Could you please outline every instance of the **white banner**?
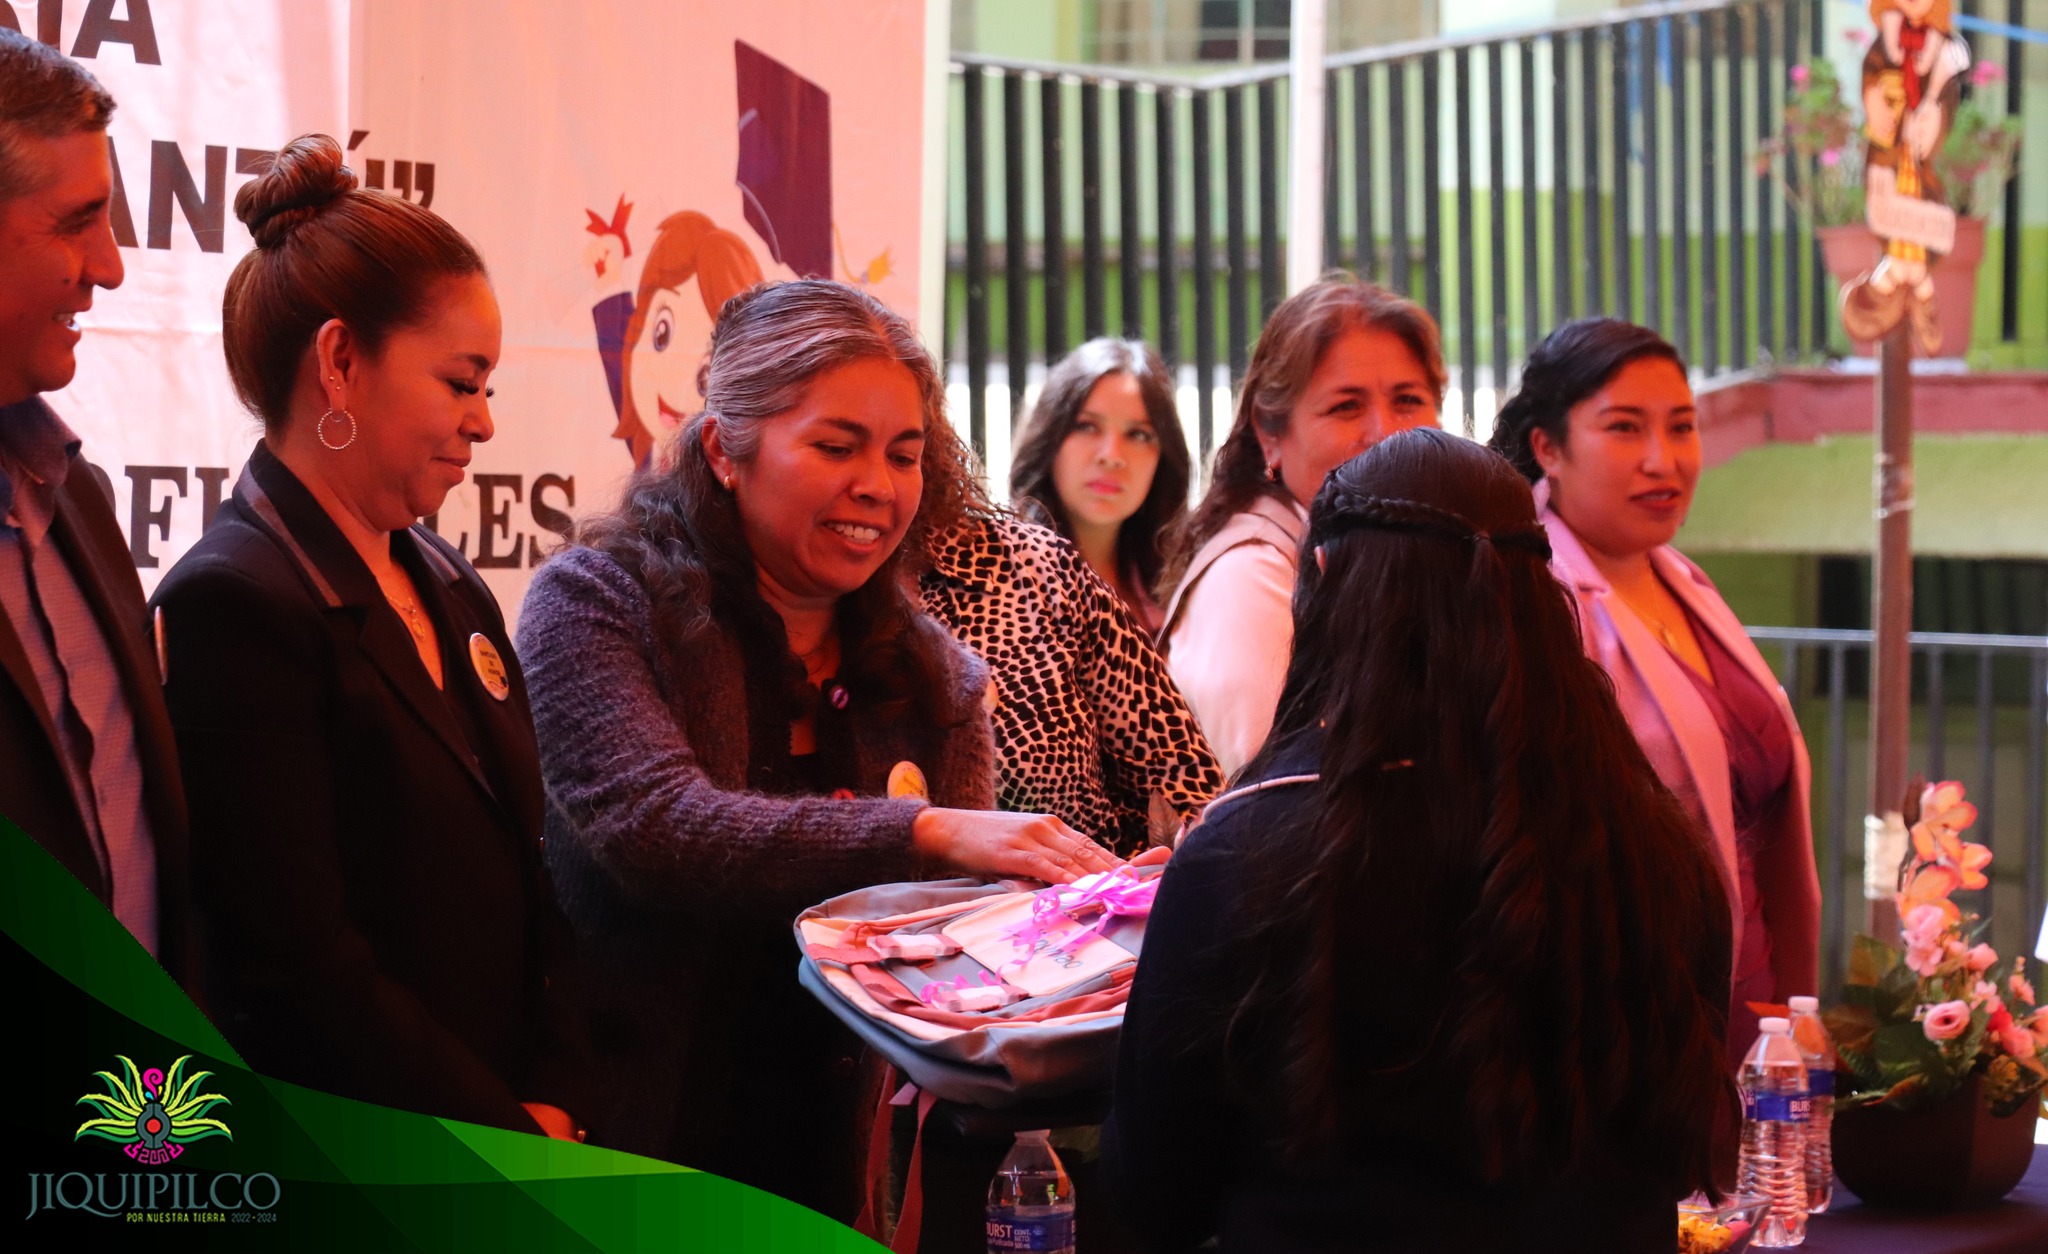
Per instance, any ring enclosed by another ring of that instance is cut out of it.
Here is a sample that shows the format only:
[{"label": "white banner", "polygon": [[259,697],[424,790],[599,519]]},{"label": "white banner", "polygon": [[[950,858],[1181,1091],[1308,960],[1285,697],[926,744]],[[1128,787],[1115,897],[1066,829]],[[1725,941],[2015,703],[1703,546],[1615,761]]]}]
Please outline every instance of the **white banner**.
[{"label": "white banner", "polygon": [[918,314],[925,163],[926,0],[759,0],[744,6],[696,1],[304,0],[14,0],[11,12],[30,34],[45,11],[62,20],[58,45],[90,67],[120,103],[111,132],[131,227],[122,237],[127,283],[95,302],[74,385],[50,398],[108,474],[146,588],[195,540],[259,431],[233,397],[220,355],[220,297],[228,272],[251,242],[230,211],[233,194],[268,152],[305,130],[334,134],[367,183],[430,205],[479,245],[504,313],[505,341],[492,410],[497,432],[433,522],[483,573],[512,616],[531,572],[571,515],[609,504],[637,458],[699,404],[694,377],[716,304],[752,280],[819,274],[857,283],[914,319]]},{"label": "white banner", "polygon": [[105,472],[146,589],[197,539],[261,431],[233,394],[220,347],[221,298],[230,270],[252,244],[231,210],[234,194],[278,146],[301,132],[337,129],[346,118],[348,25],[346,0],[157,0],[0,0],[0,21],[53,44],[91,71],[118,102],[108,134],[118,170],[112,219],[127,277],[118,289],[96,293],[77,354],[79,371],[71,386],[46,398],[83,438],[86,457]]}]

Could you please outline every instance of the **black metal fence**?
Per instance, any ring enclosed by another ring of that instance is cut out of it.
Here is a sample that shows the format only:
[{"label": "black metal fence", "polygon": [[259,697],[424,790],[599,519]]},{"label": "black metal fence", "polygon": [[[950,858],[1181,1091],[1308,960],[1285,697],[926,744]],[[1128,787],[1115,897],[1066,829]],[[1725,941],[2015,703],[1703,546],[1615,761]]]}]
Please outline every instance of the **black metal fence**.
[{"label": "black metal fence", "polygon": [[[1911,768],[1932,780],[1953,778],[1963,782],[1980,815],[1969,837],[1994,849],[1990,889],[1976,894],[1971,907],[1992,920],[1992,942],[2001,954],[2031,953],[2048,901],[2048,782],[2048,637],[1915,632],[1910,637],[1914,671]],[[1781,680],[1794,703],[1813,763],[1814,832],[1824,899],[1822,974],[1825,991],[1839,990],[1849,939],[1863,929],[1863,817],[1869,809],[1867,701],[1852,696],[1854,678],[1868,671],[1871,631],[1752,627],[1749,634],[1775,663]]]},{"label": "black metal fence", "polygon": [[[1331,59],[1326,90],[1323,259],[1416,297],[1441,323],[1457,410],[1469,431],[1536,341],[1562,320],[1600,312],[1660,328],[1705,375],[1825,352],[1839,335],[1811,221],[1791,209],[1780,182],[1814,178],[1800,163],[1762,179],[1751,165],[1760,139],[1778,129],[1792,65],[1822,52],[1824,0],[1700,0],[1640,7],[1537,31],[1396,45]],[[948,273],[947,351],[965,366],[967,426],[978,451],[987,452],[990,365],[1002,362],[1013,416],[1029,371],[1085,338],[1112,332],[1152,340],[1169,363],[1194,367],[1194,433],[1204,456],[1214,447],[1218,399],[1241,374],[1258,326],[1285,292],[1283,199],[1288,133],[1286,69],[1274,66],[1195,79],[959,56],[954,75],[964,227]],[[2004,232],[2000,334],[2016,338],[2022,290],[2017,231]],[[2009,62],[2008,107],[2017,112],[2024,46],[1987,37],[1976,50]],[[2017,180],[2005,195],[2005,221],[2020,221]]]}]

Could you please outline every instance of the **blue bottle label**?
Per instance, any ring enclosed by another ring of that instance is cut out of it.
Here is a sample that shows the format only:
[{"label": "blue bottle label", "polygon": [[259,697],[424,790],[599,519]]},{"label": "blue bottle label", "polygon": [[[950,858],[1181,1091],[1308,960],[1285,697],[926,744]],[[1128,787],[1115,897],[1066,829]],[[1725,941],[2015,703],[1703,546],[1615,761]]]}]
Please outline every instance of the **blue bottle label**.
[{"label": "blue bottle label", "polygon": [[1810,1097],[1831,1097],[1834,1091],[1835,1081],[1835,1072],[1831,1069],[1816,1069],[1808,1071],[1808,1089]]},{"label": "blue bottle label", "polygon": [[1807,1122],[1810,1116],[1810,1097],[1802,1092],[1790,1094],[1768,1093],[1746,1094],[1744,1098],[1744,1117],[1750,1120],[1772,1122]]},{"label": "blue bottle label", "polygon": [[986,1248],[991,1251],[1013,1250],[1020,1251],[1057,1251],[1071,1249],[1074,1245],[1075,1225],[1073,1211],[1047,1215],[1020,1216],[1007,1208],[991,1206],[986,1209]]}]

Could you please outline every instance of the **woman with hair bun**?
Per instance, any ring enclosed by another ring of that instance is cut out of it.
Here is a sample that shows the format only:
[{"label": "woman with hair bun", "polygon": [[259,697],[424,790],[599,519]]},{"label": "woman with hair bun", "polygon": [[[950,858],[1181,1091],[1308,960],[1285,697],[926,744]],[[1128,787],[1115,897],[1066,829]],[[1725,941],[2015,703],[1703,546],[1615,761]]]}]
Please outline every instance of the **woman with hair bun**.
[{"label": "woman with hair bun", "polygon": [[1435,322],[1419,305],[1371,284],[1333,273],[1276,307],[1261,333],[1240,391],[1234,425],[1216,454],[1206,496],[1168,538],[1169,557],[1159,587],[1168,592],[1162,641],[1172,674],[1226,772],[1234,773],[1255,754],[1270,728],[1291,648],[1291,598],[1307,507],[1331,469],[1396,431],[1436,421],[1446,380]]},{"label": "woman with hair bun", "polygon": [[1808,756],[1792,707],[1772,671],[1706,575],[1670,545],[1687,515],[1702,462],[1697,413],[1678,350],[1649,329],[1614,319],[1587,319],[1558,328],[1531,352],[1518,390],[1498,416],[1490,444],[1532,481],[1554,552],[1553,569],[1577,600],[1587,651],[1608,671],[1623,710],[1654,767],[1711,838],[1734,917],[1734,990],[1728,1046],[1731,1059],[1741,1057],[1756,1034],[1755,1002],[1776,1003],[1817,990],[1821,898],[1810,825]]},{"label": "woman with hair bun", "polygon": [[1580,650],[1571,602],[1544,565],[1549,546],[1526,483],[1487,449],[1437,429],[1400,432],[1332,472],[1311,506],[1294,614],[1295,648],[1270,739],[1166,866],[1131,989],[1102,1160],[1117,1206],[1151,1250],[1192,1250],[1215,1236],[1226,1251],[1514,1251],[1671,1254],[1675,1200],[1713,1185],[1716,1154],[1731,1146],[1738,1109],[1721,1042],[1728,992],[1728,911],[1713,861],[1637,746],[1602,673]]},{"label": "woman with hair bun", "polygon": [[285,147],[270,170],[239,191],[234,207],[257,243],[230,275],[222,310],[227,367],[239,397],[263,422],[263,436],[205,535],[165,577],[155,596],[157,644],[191,808],[193,877],[205,941],[204,987],[226,1035],[264,1073],[344,1096],[450,1118],[576,1139],[586,1053],[557,959],[566,936],[540,855],[543,796],[523,677],[493,596],[457,550],[420,523],[462,479],[474,447],[492,436],[488,381],[500,354],[500,314],[476,249],[442,218],[401,198],[359,188],[333,138],[307,134]]}]

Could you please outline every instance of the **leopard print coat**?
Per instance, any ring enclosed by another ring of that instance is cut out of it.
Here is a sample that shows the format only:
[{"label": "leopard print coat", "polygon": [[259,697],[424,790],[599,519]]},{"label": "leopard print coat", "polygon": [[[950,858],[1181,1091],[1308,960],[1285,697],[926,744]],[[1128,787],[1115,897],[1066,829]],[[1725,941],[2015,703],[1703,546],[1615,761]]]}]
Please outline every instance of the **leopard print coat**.
[{"label": "leopard print coat", "polygon": [[998,759],[998,805],[1006,810],[1051,813],[1125,857],[1146,848],[1154,796],[1187,820],[1224,784],[1218,762],[1142,626],[1067,540],[1049,530],[1004,514],[971,520],[967,528],[935,543],[931,566],[919,579],[924,608],[990,665],[998,700],[992,716]]}]

